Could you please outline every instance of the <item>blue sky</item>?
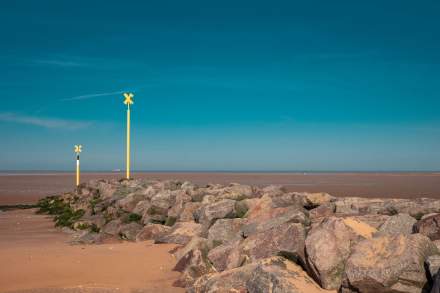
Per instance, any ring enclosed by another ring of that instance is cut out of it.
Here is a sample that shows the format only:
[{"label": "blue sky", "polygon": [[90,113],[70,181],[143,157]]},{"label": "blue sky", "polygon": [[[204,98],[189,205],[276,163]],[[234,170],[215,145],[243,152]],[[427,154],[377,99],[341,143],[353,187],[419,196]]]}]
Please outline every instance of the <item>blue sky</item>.
[{"label": "blue sky", "polygon": [[2,142],[0,170],[69,170],[72,166],[74,144],[83,143],[82,166],[88,170],[123,169],[125,130],[122,92],[127,90],[135,92],[133,112],[133,168],[140,170],[399,170],[440,170],[440,32],[440,1],[290,1],[7,1],[0,3],[0,88],[1,92],[0,127]]}]

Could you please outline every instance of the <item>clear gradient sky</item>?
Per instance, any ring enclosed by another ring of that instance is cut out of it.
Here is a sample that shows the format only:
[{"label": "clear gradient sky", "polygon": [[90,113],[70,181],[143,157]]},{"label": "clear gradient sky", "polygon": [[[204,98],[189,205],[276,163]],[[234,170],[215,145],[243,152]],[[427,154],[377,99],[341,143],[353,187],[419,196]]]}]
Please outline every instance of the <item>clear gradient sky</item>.
[{"label": "clear gradient sky", "polygon": [[1,141],[0,170],[68,170],[74,167],[73,144],[83,143],[82,166],[88,170],[124,169],[124,108],[121,92],[127,90],[135,92],[133,112],[133,168],[140,170],[367,170],[440,170],[440,1],[373,0],[367,1],[205,1],[2,1],[0,5],[0,88],[1,94],[0,123]]}]

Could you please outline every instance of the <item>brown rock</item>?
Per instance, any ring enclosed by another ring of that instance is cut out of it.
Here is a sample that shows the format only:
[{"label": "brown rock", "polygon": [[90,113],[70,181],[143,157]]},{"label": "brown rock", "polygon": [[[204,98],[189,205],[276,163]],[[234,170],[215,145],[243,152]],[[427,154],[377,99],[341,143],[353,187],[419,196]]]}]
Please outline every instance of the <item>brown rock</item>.
[{"label": "brown rock", "polygon": [[171,231],[171,227],[166,226],[158,224],[147,224],[136,236],[136,240],[137,242],[149,240],[154,240],[159,239],[159,238],[164,236]]},{"label": "brown rock", "polygon": [[206,274],[215,273],[216,271],[210,263],[207,257],[208,247],[207,240],[203,238],[198,237],[194,237],[187,245],[176,253],[177,263],[174,270],[182,273],[178,280],[174,284],[175,286],[182,287],[186,287],[190,286],[200,277]]},{"label": "brown rock", "polygon": [[392,235],[401,234],[408,235],[413,233],[413,228],[417,221],[414,218],[407,214],[396,214],[398,215],[391,216],[385,221],[383,225],[380,226],[377,233],[375,233],[375,236],[384,235]]},{"label": "brown rock", "polygon": [[202,204],[199,202],[187,202],[186,204],[185,202],[183,209],[180,214],[178,218],[178,221],[183,222],[192,222],[195,220],[194,216],[194,212],[201,207]]},{"label": "brown rock", "polygon": [[440,215],[438,214],[431,216],[427,217],[422,220],[418,221],[414,226],[414,232],[419,233],[429,237],[432,240],[440,240]]},{"label": "brown rock", "polygon": [[236,249],[239,247],[242,240],[237,238],[237,240],[215,247],[208,252],[208,258],[211,262],[217,271],[221,272],[222,271],[235,268],[241,266],[246,259],[246,258],[241,255],[239,250]]},{"label": "brown rock", "polygon": [[351,249],[354,244],[359,241],[366,238],[371,238],[373,233],[377,231],[370,226],[353,218],[339,218],[331,217],[323,220],[310,231],[306,240],[306,249],[308,265],[311,273],[324,289],[339,289],[343,280],[343,275],[346,261],[350,254]]},{"label": "brown rock", "polygon": [[321,289],[298,265],[280,257],[273,257],[273,258],[262,260],[254,270],[250,278],[246,283],[246,287],[249,293],[277,292],[282,293],[324,293],[329,291]]},{"label": "brown rock", "polygon": [[232,218],[236,217],[235,205],[236,201],[228,199],[226,199],[201,207],[199,214],[199,218],[198,220],[200,224],[202,224],[204,234],[208,232],[208,230],[213,223],[218,219],[228,218]]},{"label": "brown rock", "polygon": [[432,242],[427,237],[420,234],[415,234],[411,235],[387,235],[365,240],[358,243],[353,249],[352,253],[347,261],[345,271],[350,285],[357,290],[368,293],[371,292],[383,293],[394,292],[421,292],[427,281],[424,265],[424,261],[431,255],[438,254],[438,250]]},{"label": "brown rock", "polygon": [[296,260],[300,260],[304,262],[305,230],[303,225],[298,223],[284,223],[269,230],[259,233],[253,234],[244,240],[238,248],[241,254],[247,256],[248,262],[252,262],[277,255],[282,255]]},{"label": "brown rock", "polygon": [[238,218],[236,219],[220,219],[215,222],[211,227],[208,232],[208,242],[210,247],[214,247],[227,243],[236,239],[241,239],[240,231],[241,227],[245,224],[246,220]]},{"label": "brown rock", "polygon": [[176,244],[185,245],[191,241],[192,237],[200,236],[202,231],[202,226],[199,224],[191,222],[178,222],[171,228],[170,232],[163,236],[155,240],[155,243],[172,243]]},{"label": "brown rock", "polygon": [[187,288],[187,292],[192,293],[248,293],[246,285],[247,281],[251,278],[253,273],[259,264],[255,263],[219,273],[208,274],[203,276],[196,281],[193,285]]},{"label": "brown rock", "polygon": [[137,223],[133,222],[128,224],[122,225],[119,229],[119,235],[122,239],[127,240],[133,241],[135,240],[138,233],[142,230],[143,226]]}]

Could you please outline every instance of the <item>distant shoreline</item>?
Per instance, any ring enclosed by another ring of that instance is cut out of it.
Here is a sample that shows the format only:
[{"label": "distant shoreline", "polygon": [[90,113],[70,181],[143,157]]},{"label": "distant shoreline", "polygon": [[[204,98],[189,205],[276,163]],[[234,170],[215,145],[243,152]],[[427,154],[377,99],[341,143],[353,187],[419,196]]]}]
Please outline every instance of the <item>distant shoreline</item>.
[{"label": "distant shoreline", "polygon": [[[257,186],[278,185],[285,186],[288,191],[305,192],[326,192],[338,197],[349,196],[388,198],[408,198],[423,197],[440,198],[440,172],[365,172],[361,173],[347,172],[336,172],[330,173],[318,172],[314,173],[300,172],[291,173],[247,172],[242,173],[234,172],[133,172],[132,177],[136,179],[153,180],[169,180],[190,181],[198,185],[205,185],[211,183],[227,185],[233,182],[238,183]],[[40,198],[65,192],[72,191],[75,187],[74,172],[54,172],[42,171],[44,173],[28,173],[22,172],[16,173],[0,172],[0,205],[35,204]],[[107,180],[124,178],[125,174],[121,172],[83,172],[81,178],[82,183],[90,180],[103,179]]]}]

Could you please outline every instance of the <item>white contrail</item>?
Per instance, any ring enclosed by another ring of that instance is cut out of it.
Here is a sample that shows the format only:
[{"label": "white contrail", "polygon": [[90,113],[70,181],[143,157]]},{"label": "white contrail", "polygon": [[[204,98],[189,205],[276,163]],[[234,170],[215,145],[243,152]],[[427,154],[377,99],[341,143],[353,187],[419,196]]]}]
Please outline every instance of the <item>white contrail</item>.
[{"label": "white contrail", "polygon": [[38,126],[46,128],[60,128],[72,130],[83,128],[89,126],[92,122],[70,120],[54,118],[41,117],[22,115],[14,113],[0,113],[0,121],[17,123]]},{"label": "white contrail", "polygon": [[82,100],[94,98],[99,97],[107,96],[111,96],[121,94],[122,94],[126,91],[118,91],[116,92],[111,92],[101,93],[91,94],[76,96],[69,98],[62,99],[61,101],[67,101]]}]

